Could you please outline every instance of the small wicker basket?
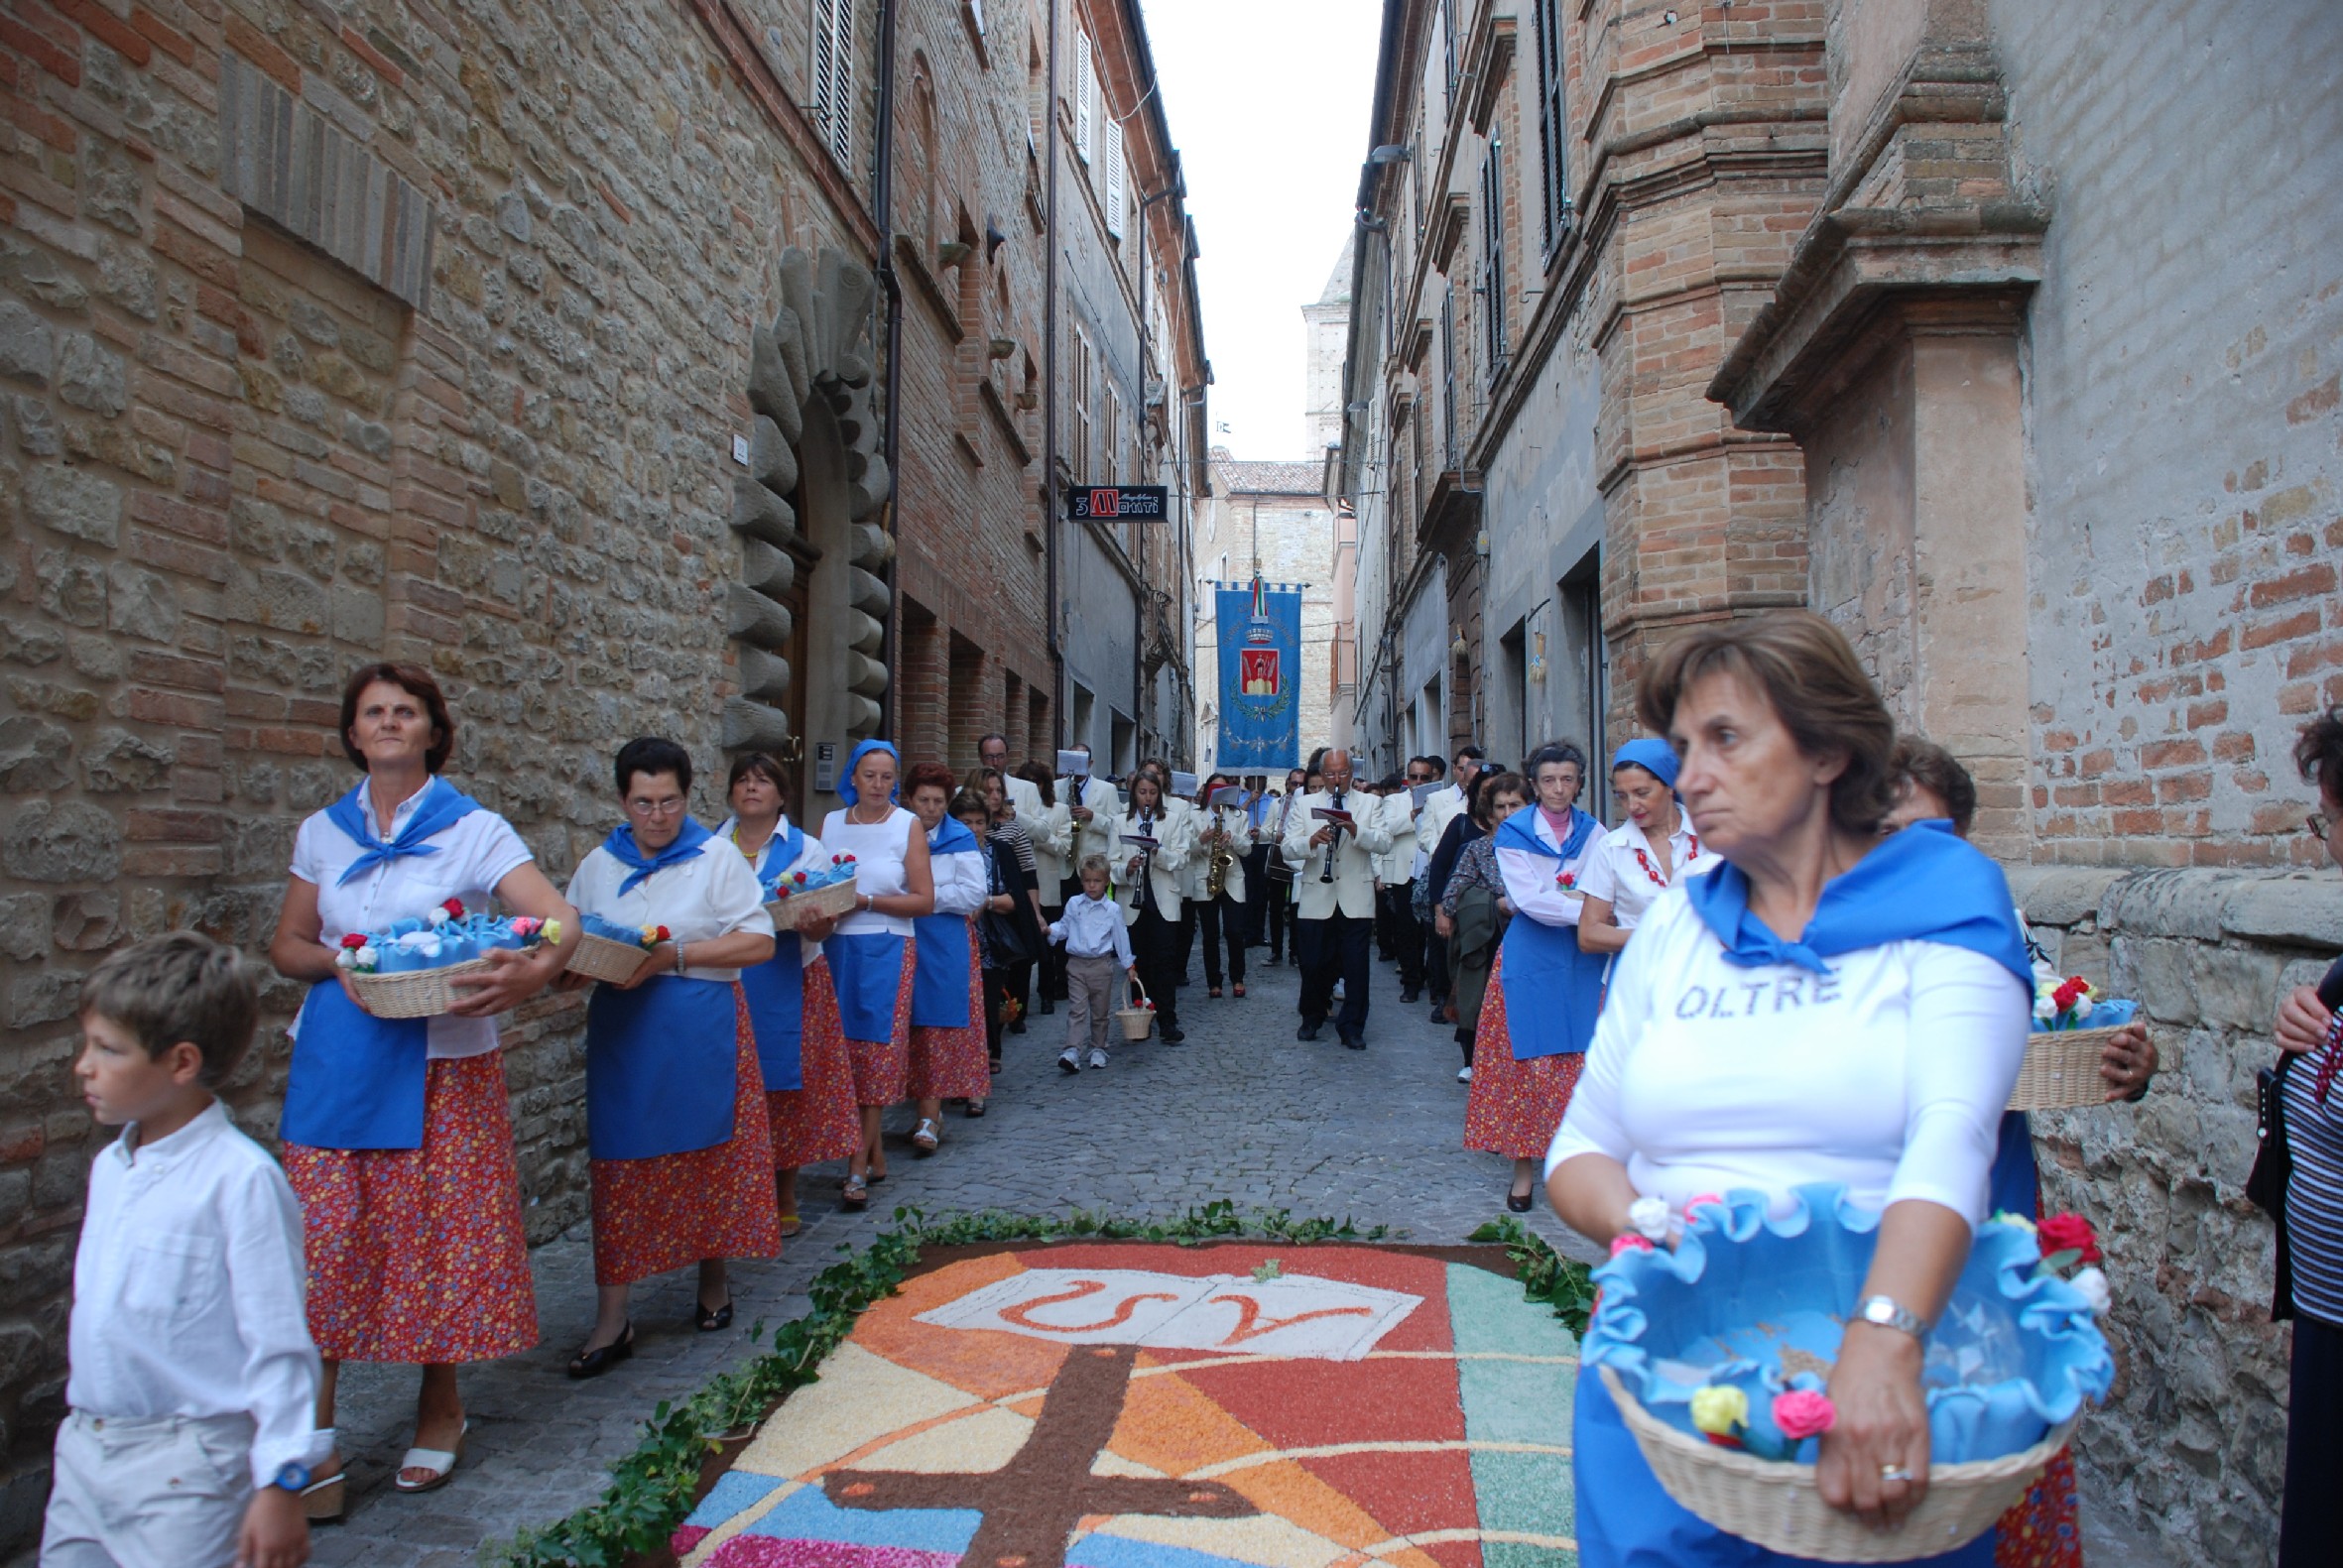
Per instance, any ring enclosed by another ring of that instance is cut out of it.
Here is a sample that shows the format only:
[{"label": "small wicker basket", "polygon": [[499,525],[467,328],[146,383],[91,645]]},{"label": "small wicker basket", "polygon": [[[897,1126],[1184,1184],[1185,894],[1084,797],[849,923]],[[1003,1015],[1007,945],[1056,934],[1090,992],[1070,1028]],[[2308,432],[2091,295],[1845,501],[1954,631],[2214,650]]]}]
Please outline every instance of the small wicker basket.
[{"label": "small wicker basket", "polygon": [[2019,1112],[2098,1105],[2106,1099],[2106,1084],[2100,1072],[2103,1047],[2118,1032],[2118,1027],[2095,1027],[2059,1030],[2035,1030],[2029,1036],[2022,1067],[2006,1109]]},{"label": "small wicker basket", "polygon": [[1994,1460],[1931,1466],[1925,1496],[1898,1531],[1881,1532],[1822,1501],[1813,1466],[1768,1461],[1701,1441],[1651,1415],[1632,1394],[1612,1367],[1597,1369],[1658,1481],[1673,1500],[1711,1525],[1766,1548],[1788,1555],[1831,1562],[1899,1562],[1952,1551],[1992,1527],[2071,1438],[2080,1412],[2024,1452]]},{"label": "small wicker basket", "polygon": [[484,957],[440,967],[384,974],[348,973],[347,978],[367,1012],[375,1017],[390,1020],[408,1020],[444,1015],[470,994],[455,987],[454,981],[485,975],[494,966]]},{"label": "small wicker basket", "polygon": [[774,920],[777,930],[794,930],[803,920],[813,917],[835,917],[853,909],[859,891],[853,881],[844,881],[817,889],[795,892],[764,905]]},{"label": "small wicker basket", "polygon": [[1116,1010],[1114,1015],[1126,1042],[1139,1042],[1147,1039],[1154,1025],[1156,1015],[1152,1007],[1144,1006],[1148,996],[1144,985],[1135,978],[1130,983],[1138,989],[1142,1005],[1130,1006]]},{"label": "small wicker basket", "polygon": [[640,945],[580,932],[575,938],[565,968],[569,972],[581,974],[593,980],[616,983],[631,979],[641,965],[647,950]]}]

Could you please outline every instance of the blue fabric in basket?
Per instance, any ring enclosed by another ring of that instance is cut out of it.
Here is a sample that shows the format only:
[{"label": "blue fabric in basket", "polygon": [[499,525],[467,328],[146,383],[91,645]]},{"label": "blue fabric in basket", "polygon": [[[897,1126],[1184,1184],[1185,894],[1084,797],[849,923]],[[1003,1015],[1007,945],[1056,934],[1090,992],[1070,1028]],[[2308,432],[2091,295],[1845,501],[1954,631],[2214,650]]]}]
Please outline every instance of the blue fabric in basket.
[{"label": "blue fabric in basket", "polygon": [[[1740,1188],[1694,1212],[1675,1250],[1628,1251],[1594,1271],[1603,1295],[1581,1349],[1585,1366],[1610,1365],[1649,1411],[1693,1436],[1688,1403],[1698,1387],[1717,1383],[1741,1387],[1750,1404],[1749,1450],[1759,1456],[1813,1461],[1817,1440],[1790,1447],[1770,1418],[1772,1397],[1792,1387],[1822,1389],[1836,1355],[1840,1329],[1859,1296],[1876,1242],[1879,1213],[1851,1203],[1837,1184],[1795,1188],[1789,1212],[1770,1217],[1768,1194]],[[1933,1464],[1995,1459],[2025,1450],[2112,1386],[2113,1362],[2085,1298],[2061,1278],[2035,1274],[2040,1256],[2033,1233],[2022,1227],[1989,1222],[1978,1229],[1967,1263],[1930,1340],[1924,1375]]]},{"label": "blue fabric in basket", "polygon": [[580,911],[580,928],[587,934],[636,946],[641,946],[642,928],[612,921],[596,914]]},{"label": "blue fabric in basket", "polygon": [[[2068,1028],[2081,1028],[2119,1027],[2134,1022],[2139,1006],[2137,1000],[2101,1000],[2095,1004],[2089,1019]],[[2053,1031],[2036,1020],[2033,1027],[2035,1032]]]}]

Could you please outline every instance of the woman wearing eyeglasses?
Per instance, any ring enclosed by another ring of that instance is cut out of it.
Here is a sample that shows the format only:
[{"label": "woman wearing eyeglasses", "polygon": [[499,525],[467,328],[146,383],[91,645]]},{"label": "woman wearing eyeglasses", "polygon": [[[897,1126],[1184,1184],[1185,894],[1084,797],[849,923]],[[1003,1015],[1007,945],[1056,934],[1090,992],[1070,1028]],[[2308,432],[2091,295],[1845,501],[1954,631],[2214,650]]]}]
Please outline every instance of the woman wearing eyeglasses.
[{"label": "woman wearing eyeglasses", "polygon": [[[674,741],[648,737],[628,742],[615,759],[615,777],[626,819],[580,862],[566,891],[578,910],[630,928],[666,928],[627,981],[597,984],[587,1010],[587,1102],[598,1321],[567,1371],[575,1379],[598,1377],[632,1354],[634,1336],[627,1309],[632,1282],[696,1262],[699,1273],[697,1328],[721,1331],[733,1320],[726,1258],[777,1256],[782,1246],[763,1077],[741,971],[773,958],[776,932],[754,870],[685,813],[693,771],[688,754]],[[591,984],[573,973],[564,985]]]}]

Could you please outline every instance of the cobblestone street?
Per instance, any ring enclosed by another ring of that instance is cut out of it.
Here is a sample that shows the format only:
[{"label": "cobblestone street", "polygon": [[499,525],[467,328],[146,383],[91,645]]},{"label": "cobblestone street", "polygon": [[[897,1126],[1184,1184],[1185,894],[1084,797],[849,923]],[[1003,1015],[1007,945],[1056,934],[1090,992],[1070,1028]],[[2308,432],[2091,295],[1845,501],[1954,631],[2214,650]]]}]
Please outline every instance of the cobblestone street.
[{"label": "cobblestone street", "polygon": [[[749,1330],[805,1312],[804,1285],[846,1247],[868,1243],[903,1205],[934,1214],[992,1206],[1039,1214],[1077,1207],[1166,1216],[1213,1199],[1391,1227],[1421,1243],[1453,1243],[1502,1210],[1506,1162],[1459,1148],[1465,1094],[1449,1029],[1399,1004],[1396,974],[1378,965],[1367,1052],[1294,1040],[1295,971],[1255,964],[1250,998],[1204,1001],[1199,983],[1183,993],[1184,1046],[1120,1047],[1112,1069],[1067,1080],[1054,1066],[1065,1019],[1035,1019],[1027,1035],[1014,1037],[986,1119],[974,1124],[949,1115],[943,1151],[927,1161],[912,1158],[903,1113],[891,1119],[892,1172],[864,1216],[839,1213],[835,1169],[806,1177],[800,1203],[807,1226],[778,1263],[735,1266],[736,1329],[704,1338],[688,1328],[693,1282],[687,1270],[637,1292],[638,1354],[597,1382],[570,1384],[559,1369],[591,1325],[590,1243],[582,1227],[534,1255],[543,1343],[528,1355],[466,1370],[463,1385],[472,1423],[467,1454],[451,1486],[419,1499],[395,1495],[388,1483],[411,1432],[414,1372],[373,1366],[344,1369],[340,1434],[355,1483],[349,1523],[314,1533],[314,1562],[384,1568],[453,1568],[476,1561],[479,1543],[585,1505],[605,1486],[607,1467],[635,1446],[638,1424],[660,1400],[681,1395],[750,1353]],[[2110,1535],[2086,1497],[2086,1536],[2098,1562],[2157,1568],[2165,1560],[2149,1542]],[[1580,1257],[1593,1255],[1541,1206],[1533,1227]]]}]

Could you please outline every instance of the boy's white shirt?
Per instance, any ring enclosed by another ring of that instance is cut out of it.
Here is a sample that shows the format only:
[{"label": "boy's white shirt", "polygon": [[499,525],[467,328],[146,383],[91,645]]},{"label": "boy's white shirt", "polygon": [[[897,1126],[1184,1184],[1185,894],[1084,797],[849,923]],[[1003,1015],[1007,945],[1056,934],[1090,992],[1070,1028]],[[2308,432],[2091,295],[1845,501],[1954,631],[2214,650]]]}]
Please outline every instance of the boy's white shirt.
[{"label": "boy's white shirt", "polygon": [[328,1457],[332,1439],[313,1425],[322,1364],[306,1325],[304,1231],[300,1206],[278,1163],[232,1125],[216,1100],[179,1131],[147,1146],[137,1145],[135,1123],[95,1156],[74,1266],[74,1296],[69,1323],[67,1403],[88,1415],[127,1418],[248,1414],[256,1424],[250,1455],[253,1486],[267,1486],[291,1462],[312,1467]]}]

